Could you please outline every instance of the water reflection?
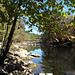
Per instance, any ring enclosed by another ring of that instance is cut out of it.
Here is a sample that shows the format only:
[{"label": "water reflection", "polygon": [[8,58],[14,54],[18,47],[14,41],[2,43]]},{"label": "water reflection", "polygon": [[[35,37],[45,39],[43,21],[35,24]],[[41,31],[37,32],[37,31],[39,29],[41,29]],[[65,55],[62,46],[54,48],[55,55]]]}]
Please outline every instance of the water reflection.
[{"label": "water reflection", "polygon": [[34,51],[35,49],[39,49],[40,47],[40,45],[35,45],[37,46],[33,45],[26,45],[24,49],[30,51]]},{"label": "water reflection", "polygon": [[75,75],[75,50],[74,52],[75,48],[68,48],[70,47],[66,48],[59,48],[51,47],[44,45],[46,46],[41,46],[42,52],[43,50],[42,61],[42,66],[43,64],[42,68],[44,68],[43,72],[48,73],[53,73],[53,75]]},{"label": "water reflection", "polygon": [[37,59],[35,58],[30,61],[34,61],[32,62],[37,63],[39,65],[38,68],[37,68],[32,72],[35,73],[35,75],[38,75],[38,73],[43,73],[41,72],[48,73],[53,73],[53,75],[75,75],[75,48],[68,47],[64,48],[59,47],[61,48],[50,47],[45,45],[41,45],[41,47],[29,46],[31,47],[28,46],[27,50],[28,50],[32,53],[39,54],[43,57]]}]

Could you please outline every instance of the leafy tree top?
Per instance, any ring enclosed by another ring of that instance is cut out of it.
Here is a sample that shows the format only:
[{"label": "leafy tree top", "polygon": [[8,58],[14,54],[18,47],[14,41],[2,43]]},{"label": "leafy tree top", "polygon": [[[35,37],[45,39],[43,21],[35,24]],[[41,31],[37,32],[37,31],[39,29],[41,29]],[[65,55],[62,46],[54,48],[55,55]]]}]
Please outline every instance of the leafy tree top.
[{"label": "leafy tree top", "polygon": [[28,23],[30,27],[34,26],[38,26],[41,32],[42,30],[44,31],[48,30],[50,26],[50,30],[51,28],[54,32],[53,28],[54,26],[54,30],[56,27],[58,30],[58,24],[60,23],[56,22],[60,20],[59,16],[60,17],[67,17],[68,13],[69,15],[71,11],[73,13],[75,10],[75,9],[69,9],[68,12],[63,11],[64,7],[65,4],[67,7],[74,8],[75,6],[75,1],[73,0],[45,0],[47,1],[41,0],[1,0],[0,2],[0,6],[2,3],[2,7],[1,5],[0,8],[3,8],[5,9],[3,10],[0,9],[0,15],[1,13],[0,19],[1,17],[1,22],[8,22],[9,25],[11,21],[12,22],[13,22],[13,18],[16,16],[18,16],[18,18],[19,20],[22,16],[25,20],[26,18],[27,16],[28,18],[29,19],[24,21],[26,22],[24,23]]}]

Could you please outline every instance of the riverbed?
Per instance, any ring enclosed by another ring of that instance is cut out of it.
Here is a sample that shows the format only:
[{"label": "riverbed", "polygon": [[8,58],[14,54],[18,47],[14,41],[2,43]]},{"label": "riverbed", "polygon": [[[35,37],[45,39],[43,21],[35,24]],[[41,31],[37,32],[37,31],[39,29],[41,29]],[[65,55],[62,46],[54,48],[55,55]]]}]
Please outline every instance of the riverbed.
[{"label": "riverbed", "polygon": [[38,54],[42,56],[39,58],[35,58],[30,61],[34,61],[33,62],[38,64],[38,67],[34,70],[33,71],[34,74],[37,75],[39,74],[37,73],[52,73],[54,75],[75,75],[75,50],[74,52],[75,48],[68,47],[64,48],[66,47],[62,48],[63,47],[58,48],[54,47],[50,47],[42,45],[39,47],[32,46],[32,48],[30,45],[30,48],[28,47],[30,49],[29,52],[32,53]]}]

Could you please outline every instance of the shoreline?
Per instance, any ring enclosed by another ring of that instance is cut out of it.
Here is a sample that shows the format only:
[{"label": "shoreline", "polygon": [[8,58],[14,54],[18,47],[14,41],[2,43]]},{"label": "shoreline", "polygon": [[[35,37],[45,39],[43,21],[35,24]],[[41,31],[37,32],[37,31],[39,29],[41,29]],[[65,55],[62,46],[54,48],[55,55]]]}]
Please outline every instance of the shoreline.
[{"label": "shoreline", "polygon": [[[31,53],[24,49],[23,46],[25,45],[24,41],[23,43],[18,43],[20,44],[15,43],[15,45],[13,42],[8,53],[4,62],[4,66],[5,67],[0,68],[0,72],[1,74],[1,70],[4,74],[5,73],[9,75],[15,75],[15,74],[20,72],[21,73],[17,75],[20,75],[22,72],[22,75],[26,75],[29,74],[34,75],[32,74],[32,70],[33,70],[39,66],[35,63],[31,61],[30,61],[32,59],[42,57],[40,55]],[[29,61],[29,62],[26,62],[26,60],[30,60]],[[3,68],[4,71],[2,71],[2,68]]]}]

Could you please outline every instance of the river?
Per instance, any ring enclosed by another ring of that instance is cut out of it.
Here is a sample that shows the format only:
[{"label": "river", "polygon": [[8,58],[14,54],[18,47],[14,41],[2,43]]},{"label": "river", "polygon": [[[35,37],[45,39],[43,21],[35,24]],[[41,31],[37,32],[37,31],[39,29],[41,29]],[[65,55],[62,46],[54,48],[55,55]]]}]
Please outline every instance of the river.
[{"label": "river", "polygon": [[33,59],[30,61],[34,61],[33,62],[38,64],[38,67],[34,70],[33,71],[34,74],[37,75],[39,74],[37,73],[53,73],[53,75],[75,75],[75,48],[68,47],[64,48],[66,47],[62,48],[60,46],[60,48],[45,46],[47,45],[43,46],[45,45],[40,45],[40,47],[36,46],[38,47],[32,46],[28,47],[29,52],[32,53],[33,53],[41,55],[41,56],[42,57]]}]

